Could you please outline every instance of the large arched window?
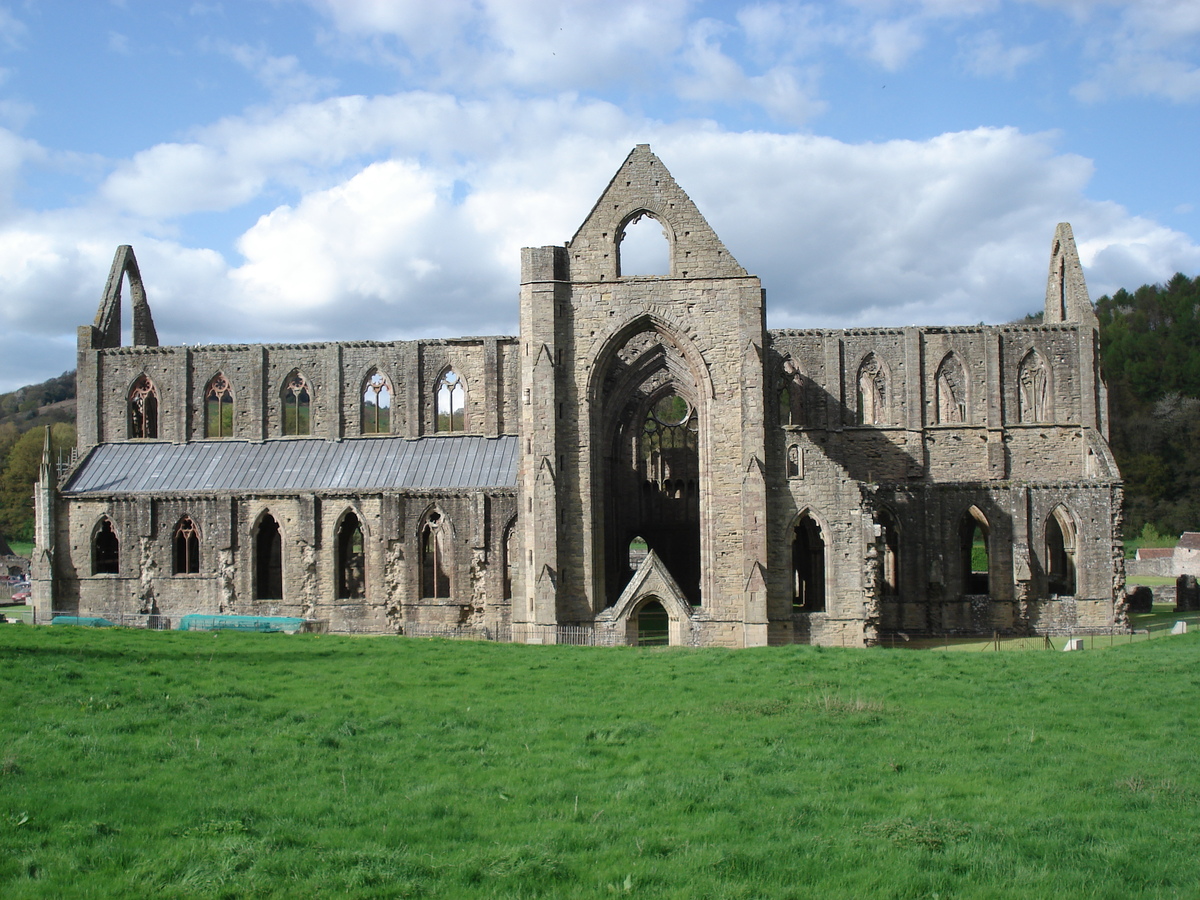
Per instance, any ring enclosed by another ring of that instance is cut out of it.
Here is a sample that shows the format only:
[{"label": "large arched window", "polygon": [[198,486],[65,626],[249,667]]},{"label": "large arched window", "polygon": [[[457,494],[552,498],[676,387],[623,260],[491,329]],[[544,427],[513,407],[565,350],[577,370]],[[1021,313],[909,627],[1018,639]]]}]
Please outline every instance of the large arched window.
[{"label": "large arched window", "polygon": [[889,411],[890,393],[886,368],[874,352],[867,354],[859,367],[857,381],[857,423],[861,425],[889,425]]},{"label": "large arched window", "polygon": [[337,532],[337,598],[342,599],[360,599],[366,597],[365,582],[365,556],[363,532],[360,520],[354,512],[348,512],[340,522]]},{"label": "large arched window", "polygon": [[955,353],[950,353],[942,360],[935,377],[936,409],[936,424],[967,423],[967,382],[962,365]]},{"label": "large arched window", "polygon": [[616,236],[617,266],[617,276],[650,276],[670,274],[671,254],[670,240],[665,226],[651,213],[641,209],[624,222]]},{"label": "large arched window", "polygon": [[458,432],[465,431],[467,427],[466,412],[466,386],[464,380],[452,368],[448,368],[439,378],[435,392],[436,432]]},{"label": "large arched window", "polygon": [[297,370],[293,370],[284,381],[281,393],[283,413],[283,435],[288,436],[302,436],[311,434],[311,415],[312,395],[306,378]]},{"label": "large arched window", "polygon": [[192,518],[186,515],[181,518],[176,527],[173,542],[173,573],[178,574],[194,574],[200,572],[200,555],[199,532]]},{"label": "large arched window", "polygon": [[451,576],[452,562],[450,555],[450,532],[444,516],[436,510],[432,510],[427,515],[421,529],[420,538],[421,572],[421,597],[426,598],[451,598],[452,584]]},{"label": "large arched window", "polygon": [[1018,372],[1018,393],[1019,423],[1037,423],[1051,421],[1051,399],[1049,374],[1046,364],[1036,349],[1031,349],[1021,361]]},{"label": "large arched window", "polygon": [[392,391],[387,378],[376,369],[372,369],[364,380],[362,389],[361,434],[390,434],[391,422]]},{"label": "large arched window", "polygon": [[822,612],[826,607],[825,542],[820,524],[806,511],[799,519],[793,530],[792,541],[792,560],[793,606],[797,611],[810,612]]},{"label": "large arched window", "polygon": [[978,507],[972,506],[961,516],[959,528],[959,555],[961,562],[961,575],[964,595],[986,595],[990,593],[990,528],[987,519]]},{"label": "large arched window", "polygon": [[223,373],[219,373],[208,383],[205,394],[205,438],[225,438],[233,436],[234,397],[230,383]]},{"label": "large arched window", "polygon": [[1056,507],[1046,521],[1045,530],[1045,562],[1049,594],[1068,597],[1075,595],[1077,590],[1076,575],[1076,557],[1077,533],[1074,520],[1063,506]]},{"label": "large arched window", "polygon": [[153,439],[158,438],[158,396],[156,388],[148,376],[142,374],[134,382],[128,395],[128,411],[129,437],[136,439],[140,438]]},{"label": "large arched window", "polygon": [[805,402],[803,381],[798,368],[793,360],[789,359],[783,364],[781,376],[781,385],[779,393],[779,408],[780,424],[784,426],[801,426],[805,424]]},{"label": "large arched window", "polygon": [[119,540],[112,522],[106,515],[99,522],[93,534],[92,547],[92,574],[119,574]]},{"label": "large arched window", "polygon": [[279,524],[271,514],[265,514],[259,522],[254,542],[255,555],[254,566],[254,596],[256,600],[283,599],[283,578],[282,537]]}]

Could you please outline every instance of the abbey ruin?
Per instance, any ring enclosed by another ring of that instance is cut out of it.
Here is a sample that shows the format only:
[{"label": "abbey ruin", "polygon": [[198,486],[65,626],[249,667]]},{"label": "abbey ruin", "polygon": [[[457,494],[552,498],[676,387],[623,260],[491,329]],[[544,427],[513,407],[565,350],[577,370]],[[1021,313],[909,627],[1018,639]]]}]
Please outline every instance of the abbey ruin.
[{"label": "abbey ruin", "polygon": [[[190,347],[160,346],[132,249],[120,247],[96,319],[78,333],[78,462],[61,472],[46,458],[38,487],[33,589],[38,614],[176,618],[189,613],[287,615],[322,621],[333,631],[396,633],[443,625],[546,644],[585,631],[601,642],[636,643],[661,628],[675,645],[744,647],[797,642],[863,647],[891,634],[1077,633],[1109,629],[1122,616],[1121,483],[1107,440],[1107,399],[1099,368],[1097,326],[1069,225],[1059,225],[1053,239],[1042,323],[835,330],[766,330],[762,284],[741,267],[647,144],[635,147],[568,244],[522,250],[519,336]],[[647,215],[661,225],[669,246],[669,275],[623,275],[620,250],[627,226]],[[122,285],[128,283],[133,345],[121,346]]]}]

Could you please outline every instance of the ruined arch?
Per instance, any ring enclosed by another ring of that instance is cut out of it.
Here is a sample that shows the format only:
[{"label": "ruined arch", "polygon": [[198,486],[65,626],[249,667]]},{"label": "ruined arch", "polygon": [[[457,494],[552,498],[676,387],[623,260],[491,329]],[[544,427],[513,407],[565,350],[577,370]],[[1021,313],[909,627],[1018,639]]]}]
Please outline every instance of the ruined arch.
[{"label": "ruined arch", "polygon": [[[674,231],[667,219],[661,215],[645,207],[640,207],[624,217],[614,233],[614,247],[617,277],[642,276],[671,275],[674,267]],[[661,227],[661,239],[653,233],[653,226],[648,222],[637,227],[646,218]],[[635,229],[637,234],[631,234],[630,229]]]},{"label": "ruined arch", "polygon": [[631,576],[628,551],[631,538],[642,535],[693,605],[701,602],[704,491],[707,399],[712,394],[707,373],[690,343],[657,317],[643,314],[616,331],[605,344],[592,371],[589,392],[596,441],[592,447],[593,496],[600,498],[595,510],[596,559],[602,562],[603,589],[596,592],[608,607],[616,603]]},{"label": "ruined arch", "polygon": [[792,598],[793,609],[798,612],[822,612],[826,610],[827,598],[829,529],[811,508],[807,508],[794,518],[790,531]]},{"label": "ruined arch", "polygon": [[504,600],[513,600],[516,581],[515,574],[520,568],[520,562],[519,533],[517,529],[518,518],[514,516],[509,521],[504,530],[501,547],[502,557],[502,596]]},{"label": "ruined arch", "polygon": [[284,380],[280,390],[282,413],[282,433],[286,436],[306,436],[312,434],[312,417],[313,393],[309,381],[298,368],[292,370]]},{"label": "ruined arch", "polygon": [[969,424],[969,412],[968,381],[965,374],[966,370],[956,352],[952,351],[944,356],[935,374],[935,424]]},{"label": "ruined arch", "polygon": [[896,598],[900,595],[901,573],[901,552],[900,531],[897,518],[891,510],[885,506],[880,508],[876,517],[876,524],[879,528],[881,577],[880,578],[880,592],[883,597]]},{"label": "ruined arch", "polygon": [[449,521],[439,507],[433,505],[423,514],[418,531],[418,540],[420,563],[420,594],[422,598],[447,599],[453,596],[454,584],[453,531]]},{"label": "ruined arch", "polygon": [[132,383],[127,396],[128,416],[128,434],[130,439],[157,439],[159,434],[159,397],[157,388],[148,375],[143,372]]},{"label": "ruined arch", "polygon": [[391,380],[377,367],[372,367],[365,375],[360,386],[360,434],[389,434],[392,429],[392,412],[395,396]]},{"label": "ruined arch", "polygon": [[1052,373],[1044,358],[1036,347],[1031,347],[1023,357],[1018,368],[1018,421],[1022,424],[1044,423],[1053,420],[1053,394]]},{"label": "ruined arch", "polygon": [[786,427],[797,427],[806,425],[806,384],[799,367],[793,359],[787,358],[779,370],[778,411],[780,425]]},{"label": "ruined arch", "polygon": [[1048,594],[1064,597],[1074,596],[1077,591],[1077,573],[1076,566],[1078,539],[1078,528],[1075,518],[1063,504],[1059,504],[1051,511],[1044,524],[1045,569]]},{"label": "ruined arch", "polygon": [[97,521],[92,529],[91,546],[91,574],[120,574],[120,540],[114,523],[108,515],[103,515]]},{"label": "ruined arch", "polygon": [[335,527],[335,557],[336,597],[340,599],[362,599],[366,597],[366,527],[361,516],[357,510],[352,507],[347,509],[341,514]]},{"label": "ruined arch", "polygon": [[886,364],[874,351],[870,351],[863,358],[857,370],[856,381],[856,422],[860,425],[891,425],[891,379]]},{"label": "ruined arch", "polygon": [[443,369],[435,382],[434,395],[434,426],[436,432],[443,433],[464,432],[468,430],[467,400],[467,384],[460,372],[451,365]]},{"label": "ruined arch", "polygon": [[195,574],[200,572],[200,532],[194,521],[190,515],[184,514],[177,522],[173,536],[172,559],[172,569],[174,574]]},{"label": "ruined arch", "polygon": [[283,536],[280,522],[267,510],[263,510],[257,518],[252,529],[252,542],[254,557],[252,572],[253,587],[252,593],[255,600],[282,600],[284,595]]},{"label": "ruined arch", "polygon": [[992,529],[987,517],[978,506],[972,505],[967,508],[959,519],[958,534],[958,551],[962,592],[967,595],[981,596],[990,594],[990,568],[992,556],[992,550],[990,542]]},{"label": "ruined arch", "polygon": [[234,394],[231,384],[223,372],[217,372],[205,387],[204,414],[205,427],[204,432],[206,438],[225,438],[233,436],[234,418]]}]

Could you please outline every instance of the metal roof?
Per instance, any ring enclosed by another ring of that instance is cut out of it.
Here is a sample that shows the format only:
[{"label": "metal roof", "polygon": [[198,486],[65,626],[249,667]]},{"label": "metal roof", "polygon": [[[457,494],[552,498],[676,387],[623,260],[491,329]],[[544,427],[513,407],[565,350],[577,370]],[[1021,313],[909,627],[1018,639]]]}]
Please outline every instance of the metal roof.
[{"label": "metal roof", "polygon": [[448,435],[408,439],[395,437],[357,438],[341,441],[314,439],[282,439],[256,443],[227,439],[178,444],[144,441],[98,445],[82,462],[62,489],[67,494],[105,493],[230,492],[274,493],[291,491],[498,488],[516,487],[518,441],[515,436]]}]

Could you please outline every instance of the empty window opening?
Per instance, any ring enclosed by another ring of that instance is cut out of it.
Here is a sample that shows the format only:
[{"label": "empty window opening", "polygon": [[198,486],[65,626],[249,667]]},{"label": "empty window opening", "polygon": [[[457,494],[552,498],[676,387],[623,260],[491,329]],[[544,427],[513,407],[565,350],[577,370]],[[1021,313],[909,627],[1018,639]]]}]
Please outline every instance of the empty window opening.
[{"label": "empty window opening", "polygon": [[435,511],[429,513],[421,532],[421,593],[423,598],[449,598],[451,594],[451,584],[447,542],[448,538],[444,517]]},{"label": "empty window opening", "polygon": [[1044,361],[1037,350],[1030,350],[1021,362],[1018,373],[1018,394],[1019,422],[1024,423],[1036,423],[1050,421],[1050,388],[1048,371]]},{"label": "empty window opening", "polygon": [[779,412],[781,426],[801,426],[805,424],[804,417],[804,387],[801,376],[793,360],[788,359],[784,364],[782,374],[783,383],[779,393]]},{"label": "empty window opening", "polygon": [[205,436],[209,438],[224,438],[233,436],[234,397],[230,383],[222,373],[218,373],[208,384],[205,395]]},{"label": "empty window opening", "polygon": [[967,422],[966,381],[962,365],[954,354],[948,354],[940,365],[935,378],[936,408],[936,424],[954,424]]},{"label": "empty window opening", "polygon": [[972,506],[964,515],[960,524],[960,551],[962,566],[964,593],[970,595],[986,595],[990,593],[990,567],[989,526],[986,518],[977,507]]},{"label": "empty window opening", "polygon": [[366,597],[365,584],[365,558],[363,532],[360,521],[355,513],[349,512],[342,520],[338,529],[337,540],[338,562],[337,566],[338,576],[337,595],[339,599],[360,599]]},{"label": "empty window opening", "polygon": [[630,540],[628,547],[628,559],[629,569],[631,574],[637,570],[648,555],[649,549],[648,545],[645,539],[638,534]]},{"label": "empty window opening", "polygon": [[794,527],[792,547],[793,591],[793,609],[805,612],[820,612],[826,609],[825,572],[825,544],[820,525],[806,512]]},{"label": "empty window opening", "polygon": [[1074,596],[1077,590],[1076,577],[1076,532],[1073,521],[1062,507],[1057,507],[1047,520],[1045,537],[1046,551],[1046,564],[1049,594],[1059,596]]},{"label": "empty window opening", "polygon": [[886,371],[880,359],[873,353],[869,353],[864,359],[859,369],[857,384],[857,423],[861,425],[887,425],[889,417],[888,412],[889,392]]},{"label": "empty window opening", "polygon": [[636,640],[637,646],[668,646],[670,642],[670,622],[669,617],[661,602],[656,599],[651,599],[641,607],[637,614]]},{"label": "empty window opening", "polygon": [[254,597],[258,600],[282,600],[283,596],[282,538],[279,524],[272,515],[266,514],[260,522],[255,540],[255,574]]},{"label": "empty window opening", "polygon": [[293,370],[285,380],[282,392],[283,410],[283,432],[285,436],[305,436],[311,434],[311,392],[306,379],[298,370]]},{"label": "empty window opening", "polygon": [[803,474],[803,459],[801,450],[798,445],[792,445],[787,448],[786,463],[786,476],[791,479],[801,478]]},{"label": "empty window opening", "polygon": [[882,546],[881,567],[881,594],[886,597],[895,597],[899,595],[899,536],[895,518],[887,509],[880,511],[877,521],[880,532]]},{"label": "empty window opening", "polygon": [[515,519],[507,528],[503,544],[503,599],[509,600],[513,598],[516,565],[519,561],[519,551],[516,544],[517,534]]},{"label": "empty window opening", "polygon": [[617,275],[622,276],[654,276],[670,274],[670,244],[666,230],[651,214],[642,211],[630,218],[617,236]]},{"label": "empty window opening", "polygon": [[465,403],[465,384],[461,376],[452,369],[447,369],[438,381],[435,395],[436,417],[436,431],[441,432],[460,432],[466,430]]},{"label": "empty window opening", "polygon": [[128,399],[129,415],[129,438],[157,439],[158,435],[158,397],[156,388],[150,379],[144,374],[136,379],[130,391]]},{"label": "empty window opening", "polygon": [[392,394],[385,375],[373,370],[364,381],[361,414],[361,434],[383,434],[390,433],[390,411]]},{"label": "empty window opening", "polygon": [[185,516],[180,519],[175,530],[173,545],[173,570],[175,574],[194,574],[200,572],[200,555],[199,532],[194,522],[190,516]]},{"label": "empty window opening", "polygon": [[119,541],[112,522],[109,518],[104,517],[96,530],[93,541],[92,566],[92,574],[119,574]]}]

